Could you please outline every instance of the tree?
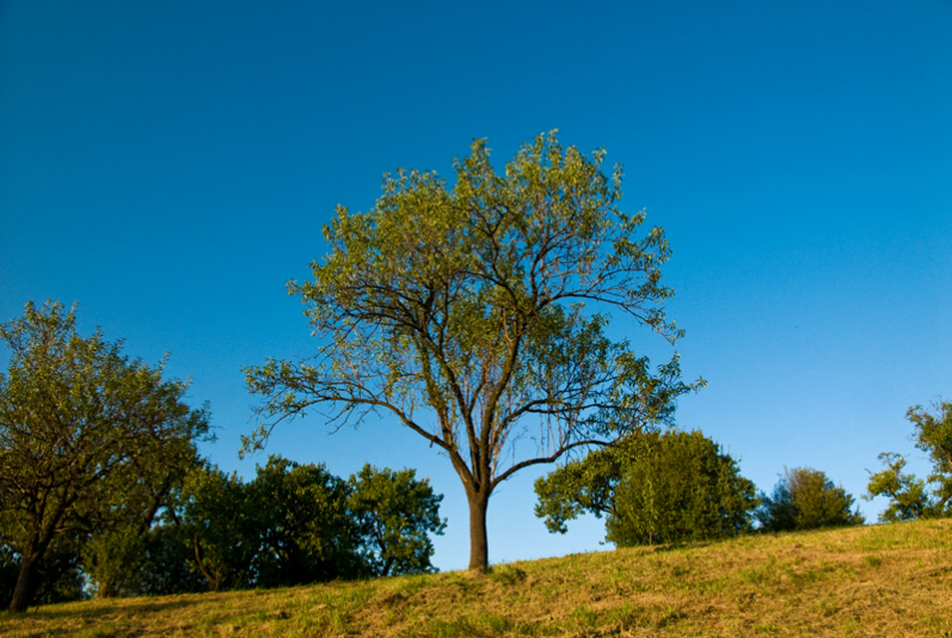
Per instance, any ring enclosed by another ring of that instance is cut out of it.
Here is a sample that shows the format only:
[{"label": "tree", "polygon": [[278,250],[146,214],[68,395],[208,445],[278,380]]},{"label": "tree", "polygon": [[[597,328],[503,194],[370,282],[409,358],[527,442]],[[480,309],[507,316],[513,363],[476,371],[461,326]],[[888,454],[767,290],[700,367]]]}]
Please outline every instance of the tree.
[{"label": "tree", "polygon": [[553,133],[541,135],[520,150],[501,176],[494,172],[485,141],[474,141],[470,156],[455,161],[456,184],[451,188],[433,172],[402,171],[384,178],[383,193],[369,212],[353,214],[341,206],[324,234],[331,253],[311,265],[313,281],[289,283],[289,294],[299,295],[319,344],[315,357],[274,361],[246,369],[249,389],[266,397],[258,412],[263,421],[245,442],[245,449],[258,449],[276,424],[318,407],[339,427],[372,411],[384,411],[446,455],[463,484],[470,510],[470,569],[484,570],[488,565],[486,514],[490,496],[499,484],[526,467],[555,461],[574,448],[606,445],[622,436],[672,419],[675,397],[701,384],[682,384],[677,356],[652,374],[647,357],[636,356],[626,341],[614,342],[605,334],[611,310],[674,341],[682,334],[665,316],[663,304],[674,293],[660,283],[660,269],[670,252],[660,227],[638,237],[645,213],[629,215],[617,209],[623,172],[617,166],[611,178],[601,173],[603,150],[586,157],[573,146],[563,150]]},{"label": "tree", "polygon": [[[144,497],[135,509],[147,530],[159,506],[144,496],[164,491],[169,468],[162,466],[177,450],[192,458],[195,440],[209,430],[206,409],[193,410],[182,401],[188,383],[162,379],[162,364],[151,367],[121,354],[122,342],[108,343],[99,330],[85,339],[76,332],[75,307],[67,313],[58,302],[48,302],[41,310],[28,302],[23,317],[0,326],[0,336],[12,354],[7,375],[0,374],[0,493],[5,531],[13,543],[21,562],[9,610],[23,612],[34,599],[43,562],[53,546],[75,534],[91,534],[107,529],[118,520],[127,519],[122,496],[130,491]],[[135,487],[139,481],[146,481],[148,489]]]},{"label": "tree", "polygon": [[913,438],[918,449],[927,453],[932,463],[932,471],[926,480],[917,479],[915,475],[902,473],[906,460],[900,454],[885,453],[878,456],[886,468],[871,476],[867,487],[868,499],[882,495],[890,498],[890,505],[879,516],[880,522],[890,522],[948,516],[952,513],[952,402],[939,401],[933,404],[931,412],[919,406],[913,406],[907,412],[907,419],[914,425],[915,433]]},{"label": "tree", "polygon": [[416,480],[414,470],[406,469],[395,472],[386,467],[381,471],[367,463],[359,473],[350,477],[348,484],[350,491],[348,506],[362,537],[365,557],[372,575],[377,576],[436,572],[430,560],[434,550],[429,533],[442,535],[446,523],[439,518],[439,504],[443,497],[434,493],[428,479]]},{"label": "tree", "polygon": [[901,455],[893,453],[883,453],[878,457],[887,468],[871,475],[867,488],[866,501],[878,496],[887,496],[891,503],[879,514],[878,519],[881,523],[888,523],[928,518],[941,515],[941,509],[928,492],[925,481],[916,478],[915,475],[902,473],[907,461]]},{"label": "tree", "polygon": [[249,515],[249,506],[245,486],[235,473],[229,476],[215,466],[207,464],[194,469],[187,476],[179,498],[167,513],[171,525],[187,545],[191,556],[189,562],[205,578],[209,591],[246,587],[252,582],[251,563],[257,548]]},{"label": "tree", "polygon": [[751,512],[757,503],[753,483],[741,475],[734,459],[721,451],[720,446],[700,432],[669,431],[643,434],[612,447],[590,453],[582,460],[570,462],[536,481],[535,489],[539,499],[535,514],[544,519],[548,530],[565,534],[566,522],[585,512],[594,513],[597,517],[606,516],[606,539],[621,547],[737,536],[750,530]]},{"label": "tree", "polygon": [[854,498],[841,487],[836,487],[824,473],[810,468],[797,468],[786,472],[777,483],[771,496],[761,495],[761,505],[755,515],[763,531],[775,531],[802,530],[826,527],[861,525],[864,521],[858,510],[853,511]]},{"label": "tree", "polygon": [[323,464],[298,464],[278,456],[270,456],[265,467],[258,467],[256,478],[246,486],[251,536],[250,540],[255,544],[251,567],[255,585],[259,587],[277,587],[359,577],[364,574],[364,564],[361,558],[359,531],[355,520],[348,514],[348,483],[327,471]]},{"label": "tree", "polygon": [[[178,568],[175,538],[191,552],[188,561],[204,578],[209,590],[286,586],[334,580],[432,571],[430,560],[433,550],[428,532],[441,533],[444,525],[437,516],[441,495],[434,495],[428,481],[416,481],[414,470],[380,471],[369,465],[346,481],[328,472],[323,464],[299,464],[272,454],[251,482],[244,483],[235,475],[228,476],[210,464],[191,472],[176,504],[167,514],[165,544],[153,548],[160,560],[166,557],[171,561],[157,565],[166,572],[173,572]],[[168,587],[167,578],[146,580],[146,584],[158,580],[152,587]]]}]

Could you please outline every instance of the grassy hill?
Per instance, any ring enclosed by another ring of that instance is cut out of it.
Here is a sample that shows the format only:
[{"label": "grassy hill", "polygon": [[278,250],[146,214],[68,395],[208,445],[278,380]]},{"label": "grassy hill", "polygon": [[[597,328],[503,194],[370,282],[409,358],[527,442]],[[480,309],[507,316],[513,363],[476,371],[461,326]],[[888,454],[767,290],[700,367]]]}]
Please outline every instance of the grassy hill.
[{"label": "grassy hill", "polygon": [[677,548],[648,547],[500,565],[484,576],[462,572],[258,591],[96,601],[42,607],[19,616],[0,614],[0,636],[34,637],[177,636],[398,636],[402,637],[585,636],[930,636],[952,638],[952,519],[881,526],[761,536]]}]

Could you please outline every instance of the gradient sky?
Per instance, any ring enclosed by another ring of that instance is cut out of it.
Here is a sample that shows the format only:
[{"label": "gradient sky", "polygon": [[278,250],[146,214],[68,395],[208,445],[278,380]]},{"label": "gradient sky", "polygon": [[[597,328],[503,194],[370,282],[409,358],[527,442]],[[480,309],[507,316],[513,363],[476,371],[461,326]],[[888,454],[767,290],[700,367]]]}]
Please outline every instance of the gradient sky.
[{"label": "gradient sky", "polygon": [[[814,466],[858,497],[883,450],[911,454],[911,467],[923,475],[927,466],[910,442],[906,408],[952,394],[952,1],[663,2],[490,2],[462,3],[0,0],[0,322],[18,317],[26,301],[78,301],[81,332],[101,326],[108,340],[124,339],[127,354],[155,363],[169,351],[168,374],[193,380],[188,400],[210,403],[219,441],[202,448],[221,468],[250,477],[265,455],[238,461],[239,437],[254,426],[241,367],[314,350],[299,302],[285,293],[286,280],[307,278],[309,262],[326,254],[320,231],[338,204],[366,211],[380,193],[381,175],[401,167],[432,169],[450,178],[452,158],[466,154],[472,138],[486,138],[500,166],[536,134],[558,127],[560,141],[588,152],[601,146],[626,171],[624,208],[647,211],[649,225],[663,225],[674,252],[664,277],[678,293],[667,309],[688,334],[678,345],[686,379],[707,378],[709,387],[680,401],[677,421],[685,429],[701,429],[737,458],[745,475],[768,492],[785,467]],[[365,464],[415,468],[443,494],[448,533],[436,541],[435,564],[445,570],[466,567],[469,549],[466,498],[446,459],[386,417],[330,436],[316,415],[278,430],[267,450],[300,462],[321,462],[345,478]],[[602,549],[603,525],[592,517],[570,524],[567,536],[550,535],[533,513],[532,481],[548,468],[511,479],[493,496],[489,511],[491,563]],[[673,351],[644,328],[618,322],[612,328],[660,363]],[[869,521],[885,505],[859,501]]]}]

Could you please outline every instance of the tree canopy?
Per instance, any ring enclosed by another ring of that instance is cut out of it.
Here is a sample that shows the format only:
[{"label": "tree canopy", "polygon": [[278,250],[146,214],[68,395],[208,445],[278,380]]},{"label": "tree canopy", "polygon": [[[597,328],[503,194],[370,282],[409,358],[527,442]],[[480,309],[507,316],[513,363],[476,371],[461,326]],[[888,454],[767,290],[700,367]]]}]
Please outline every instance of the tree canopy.
[{"label": "tree canopy", "polygon": [[890,522],[948,516],[952,513],[952,402],[936,401],[931,411],[917,405],[910,408],[907,413],[907,419],[913,424],[915,432],[913,439],[917,448],[928,454],[933,470],[925,480],[919,479],[914,475],[902,473],[907,461],[901,455],[894,453],[882,453],[879,458],[886,467],[871,476],[867,487],[868,497],[887,496],[891,502],[879,516],[880,522]]},{"label": "tree canopy", "polygon": [[812,529],[824,527],[860,525],[865,521],[857,509],[853,509],[855,498],[841,487],[836,487],[824,472],[809,468],[796,468],[785,472],[776,485],[771,495],[761,494],[761,504],[755,515],[763,531],[783,531]]},{"label": "tree canopy", "polygon": [[100,330],[85,338],[77,334],[75,308],[67,311],[58,302],[49,302],[41,309],[28,302],[22,317],[0,326],[0,336],[10,351],[8,373],[0,375],[0,506],[5,536],[19,557],[19,573],[10,604],[11,611],[24,611],[34,598],[45,558],[77,534],[98,535],[132,520],[139,529],[148,529],[169,491],[196,457],[194,442],[209,431],[207,410],[193,409],[183,402],[188,383],[163,378],[162,364],[150,366],[122,355],[122,342],[107,343]]},{"label": "tree canopy", "polygon": [[350,491],[348,502],[350,514],[354,519],[363,541],[365,560],[372,576],[434,572],[435,568],[430,561],[434,548],[429,534],[442,535],[446,523],[439,518],[439,504],[444,496],[434,493],[428,479],[416,480],[414,470],[406,469],[396,472],[388,468],[380,470],[367,463],[360,472],[350,477],[348,484]]},{"label": "tree canopy", "polygon": [[661,283],[661,267],[671,253],[663,232],[658,226],[641,235],[645,214],[620,211],[622,169],[616,166],[610,178],[601,171],[604,150],[585,156],[574,147],[562,148],[553,131],[522,147],[500,175],[495,172],[485,140],[473,141],[470,155],[454,162],[455,182],[451,188],[437,173],[401,170],[384,178],[382,195],[368,212],[352,213],[342,206],[323,233],[330,253],[311,264],[312,281],[288,283],[289,293],[300,297],[318,343],[315,355],[291,360],[272,360],[246,370],[250,390],[266,397],[260,408],[261,424],[246,441],[246,448],[260,447],[276,423],[317,408],[337,427],[374,411],[385,412],[445,454],[463,483],[470,509],[471,569],[487,568],[486,510],[493,490],[514,473],[536,464],[553,462],[572,449],[608,443],[638,430],[672,420],[675,397],[697,386],[682,383],[677,356],[652,373],[648,359],[634,352],[627,341],[613,341],[605,332],[613,313],[675,341],[682,333],[665,315],[664,303],[674,293]]},{"label": "tree canopy", "polygon": [[666,543],[734,536],[750,530],[752,511],[757,503],[753,483],[741,475],[734,459],[723,453],[718,445],[698,431],[690,432],[670,431],[643,434],[612,447],[589,453],[584,459],[570,462],[536,481],[535,489],[540,501],[536,507],[536,515],[543,518],[549,531],[566,533],[566,522],[585,512],[594,513],[597,517],[606,516],[606,539],[621,547],[645,544]]},{"label": "tree canopy", "polygon": [[332,475],[323,464],[299,464],[272,454],[264,466],[258,466],[254,479],[245,484],[235,474],[229,476],[209,464],[191,471],[176,505],[168,512],[169,528],[190,549],[189,564],[204,577],[209,590],[286,586],[343,579],[417,573],[435,571],[430,561],[434,549],[428,534],[441,534],[444,526],[437,513],[442,496],[434,494],[427,480],[416,479],[414,470],[380,470],[368,465],[347,480]]}]

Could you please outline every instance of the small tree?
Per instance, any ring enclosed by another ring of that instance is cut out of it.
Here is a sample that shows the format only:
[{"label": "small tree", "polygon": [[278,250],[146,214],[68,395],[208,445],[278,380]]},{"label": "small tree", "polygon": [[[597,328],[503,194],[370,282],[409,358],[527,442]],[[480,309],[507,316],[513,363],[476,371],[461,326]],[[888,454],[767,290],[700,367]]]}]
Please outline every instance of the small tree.
[{"label": "small tree", "polygon": [[761,505],[755,515],[764,531],[804,530],[824,527],[862,525],[864,521],[858,510],[853,510],[854,498],[841,487],[836,487],[824,473],[810,468],[797,468],[792,470],[787,470],[775,487],[771,497],[761,493]]},{"label": "small tree", "polygon": [[601,172],[602,150],[588,158],[573,147],[563,149],[552,132],[523,147],[500,176],[494,171],[485,141],[474,141],[470,156],[456,161],[454,187],[433,173],[401,172],[384,178],[383,193],[369,212],[353,214],[341,206],[324,233],[330,253],[312,264],[313,281],[289,284],[289,293],[300,296],[319,344],[315,358],[269,362],[247,370],[249,389],[266,397],[259,413],[265,421],[246,442],[246,449],[260,447],[276,423],[319,407],[342,424],[372,411],[384,411],[446,455],[463,484],[470,511],[470,569],[484,570],[488,564],[486,516],[490,496],[501,483],[525,467],[556,461],[573,449],[604,445],[672,418],[675,397],[696,387],[681,383],[677,357],[652,375],[648,360],[634,353],[627,342],[612,342],[604,332],[612,310],[674,342],[682,333],[665,317],[663,303],[674,293],[662,285],[660,268],[671,252],[660,227],[638,236],[645,215],[619,211],[622,172],[618,166],[610,178]]},{"label": "small tree", "polygon": [[190,409],[183,401],[187,383],[162,379],[162,365],[151,367],[121,355],[122,342],[107,343],[99,330],[85,339],[76,332],[74,309],[67,312],[57,302],[49,302],[41,309],[26,303],[24,316],[0,327],[0,336],[12,353],[7,375],[0,374],[0,505],[4,509],[2,520],[20,558],[20,570],[9,610],[23,612],[34,599],[44,559],[58,540],[79,533],[89,535],[126,521],[123,496],[151,494],[159,500],[135,508],[141,525],[147,530],[170,487],[170,468],[164,463],[171,458],[194,458],[194,441],[208,431],[207,411]]},{"label": "small tree", "polygon": [[378,576],[436,572],[430,560],[434,550],[429,533],[441,535],[446,525],[439,517],[439,504],[443,497],[434,493],[427,479],[417,480],[413,469],[406,469],[396,472],[386,468],[379,470],[368,464],[348,481],[350,492],[347,505],[363,539],[365,558],[372,574]]},{"label": "small tree", "polygon": [[723,453],[718,445],[699,432],[672,432],[642,435],[617,446],[590,453],[585,459],[569,463],[537,481],[535,487],[539,500],[535,515],[544,518],[549,531],[565,533],[565,522],[587,511],[599,517],[606,515],[607,540],[621,547],[634,545],[728,537],[750,531],[751,510],[756,506],[753,484],[741,475],[734,459]]},{"label": "small tree", "polygon": [[887,496],[891,503],[879,516],[880,522],[890,522],[948,516],[952,513],[952,403],[940,401],[933,404],[931,412],[917,405],[907,411],[907,418],[915,428],[914,440],[917,448],[928,454],[933,466],[932,471],[925,481],[901,472],[907,462],[900,454],[884,453],[879,456],[886,468],[872,475],[867,487],[867,500],[879,496]]}]

